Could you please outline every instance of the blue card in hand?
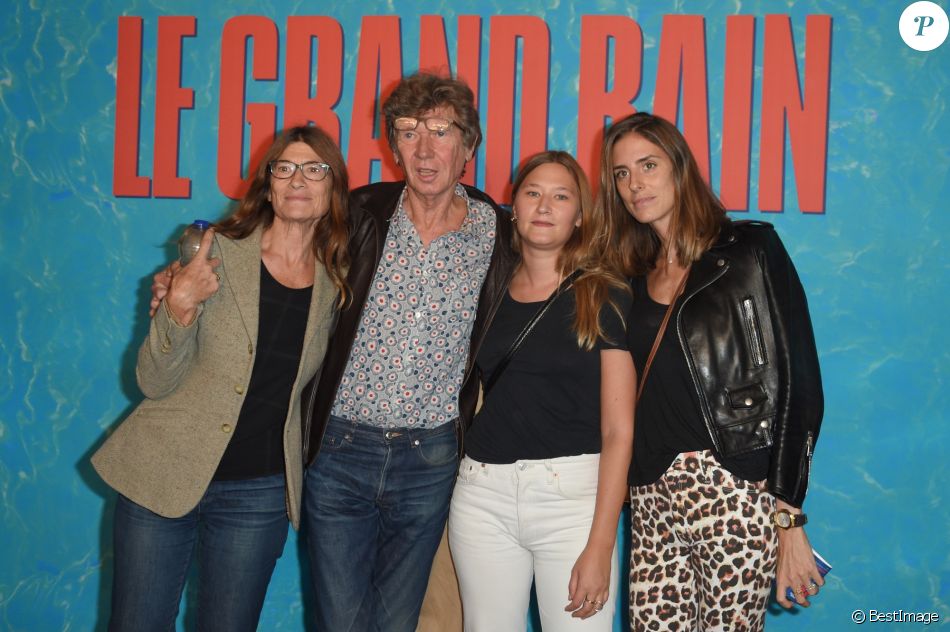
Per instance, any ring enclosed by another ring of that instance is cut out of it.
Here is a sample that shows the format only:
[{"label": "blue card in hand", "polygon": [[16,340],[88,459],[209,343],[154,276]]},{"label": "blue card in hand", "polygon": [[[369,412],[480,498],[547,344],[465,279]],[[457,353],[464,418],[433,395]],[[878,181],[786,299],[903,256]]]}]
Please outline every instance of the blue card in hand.
[{"label": "blue card in hand", "polygon": [[[827,575],[832,570],[832,566],[816,551],[813,548],[812,550],[819,574],[823,577]],[[787,588],[786,596],[789,601],[796,601],[794,592],[791,587]]]}]

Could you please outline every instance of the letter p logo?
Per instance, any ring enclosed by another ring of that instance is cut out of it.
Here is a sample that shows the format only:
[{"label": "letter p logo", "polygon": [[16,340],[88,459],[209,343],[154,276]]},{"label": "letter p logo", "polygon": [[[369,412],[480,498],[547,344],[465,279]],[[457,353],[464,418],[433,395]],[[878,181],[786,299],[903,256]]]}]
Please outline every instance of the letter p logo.
[{"label": "letter p logo", "polygon": [[932,26],[934,23],[934,18],[931,16],[918,16],[913,18],[915,22],[919,23],[919,27],[916,34],[917,37],[923,36],[923,30],[928,27]]},{"label": "letter p logo", "polygon": [[938,47],[946,40],[950,26],[947,14],[940,6],[933,2],[927,1],[919,1],[911,4],[904,9],[899,21],[899,32],[904,42],[910,47],[919,51],[929,51]]}]

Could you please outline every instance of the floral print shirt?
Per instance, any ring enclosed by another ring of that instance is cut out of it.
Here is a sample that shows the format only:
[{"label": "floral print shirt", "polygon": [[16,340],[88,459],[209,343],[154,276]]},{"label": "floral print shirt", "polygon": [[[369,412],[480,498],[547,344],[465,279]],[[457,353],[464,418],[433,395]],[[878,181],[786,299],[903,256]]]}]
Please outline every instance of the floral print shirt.
[{"label": "floral print shirt", "polygon": [[469,210],[460,228],[440,236],[425,247],[404,209],[405,191],[391,220],[382,256],[370,289],[350,355],[331,412],[335,416],[378,427],[402,427],[433,428],[458,418],[458,400],[469,352],[470,338],[480,291],[490,263],[496,232],[496,214],[489,204],[469,199],[462,185],[456,185],[455,194],[465,199]]}]

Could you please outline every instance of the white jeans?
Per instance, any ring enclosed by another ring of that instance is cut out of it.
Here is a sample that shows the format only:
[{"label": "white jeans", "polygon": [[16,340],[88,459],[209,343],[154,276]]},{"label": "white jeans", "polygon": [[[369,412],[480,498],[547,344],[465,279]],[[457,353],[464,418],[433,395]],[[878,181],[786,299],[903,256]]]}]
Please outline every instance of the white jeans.
[{"label": "white jeans", "polygon": [[[462,459],[450,509],[449,542],[459,579],[466,632],[520,632],[526,629],[526,615],[529,605],[532,576],[535,583],[542,626],[545,632],[584,630],[610,632],[613,627],[615,596],[612,590],[602,611],[585,620],[574,618],[563,609],[567,606],[571,570],[587,543],[594,512],[600,455],[594,454],[543,460],[525,460],[503,465],[484,464],[467,457]],[[618,575],[615,550],[611,571],[611,588],[616,587]]]}]

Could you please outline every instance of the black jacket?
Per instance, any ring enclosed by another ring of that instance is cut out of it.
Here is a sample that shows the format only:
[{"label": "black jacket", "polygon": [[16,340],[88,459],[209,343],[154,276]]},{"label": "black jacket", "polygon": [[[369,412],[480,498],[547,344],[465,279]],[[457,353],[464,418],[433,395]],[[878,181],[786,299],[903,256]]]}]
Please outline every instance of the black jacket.
[{"label": "black jacket", "polygon": [[[351,295],[349,301],[340,313],[338,323],[329,343],[321,372],[306,387],[302,399],[303,449],[306,463],[310,465],[319,450],[335,396],[344,372],[371,284],[382,255],[391,217],[395,214],[400,196],[405,187],[405,182],[386,182],[363,186],[351,192],[349,200],[351,231],[349,242],[350,260],[347,281]],[[517,258],[511,247],[512,228],[509,214],[502,210],[484,193],[472,187],[465,186],[470,199],[488,202],[496,212],[496,229],[495,244],[490,263],[480,294],[476,318],[473,328],[469,356],[459,402],[461,433],[470,421],[477,401],[478,381],[470,378],[475,357],[493,316],[503,296]],[[461,451],[462,443],[460,434],[459,445]]]},{"label": "black jacket", "polygon": [[783,244],[769,223],[727,221],[713,247],[694,263],[672,322],[687,362],[706,426],[717,451],[726,458],[758,449],[770,448],[768,487],[771,493],[798,508],[805,497],[813,448],[819,432],[823,411],[823,394],[815,342],[803,287]]}]

